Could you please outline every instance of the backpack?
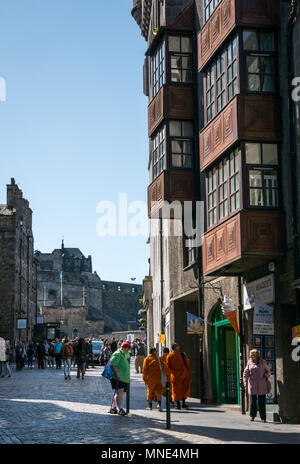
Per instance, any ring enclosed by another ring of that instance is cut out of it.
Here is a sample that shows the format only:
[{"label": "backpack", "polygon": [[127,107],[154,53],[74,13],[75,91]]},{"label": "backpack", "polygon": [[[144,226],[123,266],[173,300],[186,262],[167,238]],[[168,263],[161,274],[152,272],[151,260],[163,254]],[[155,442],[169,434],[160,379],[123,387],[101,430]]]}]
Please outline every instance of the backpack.
[{"label": "backpack", "polygon": [[106,379],[111,380],[113,378],[114,374],[114,372],[110,364],[110,362],[109,360],[105,368],[102,373],[102,377],[103,375]]}]

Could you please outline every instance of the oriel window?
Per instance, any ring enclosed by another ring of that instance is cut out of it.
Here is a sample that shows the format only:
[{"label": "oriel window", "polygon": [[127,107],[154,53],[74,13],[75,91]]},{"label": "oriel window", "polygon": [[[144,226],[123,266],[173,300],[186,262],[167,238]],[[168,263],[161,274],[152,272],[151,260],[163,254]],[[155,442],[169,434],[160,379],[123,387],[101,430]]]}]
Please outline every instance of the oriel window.
[{"label": "oriel window", "polygon": [[220,2],[222,0],[204,0],[205,16],[205,21],[209,21],[208,20],[213,13],[216,8]]},{"label": "oriel window", "polygon": [[171,78],[171,82],[192,83],[192,38],[188,37],[176,36],[169,36],[168,40],[169,48],[170,68]]},{"label": "oriel window", "polygon": [[156,51],[151,60],[152,84],[152,93],[153,99],[160,89],[165,83],[165,54],[164,49],[165,45],[164,40]]},{"label": "oriel window", "polygon": [[249,206],[272,207],[278,207],[278,148],[277,144],[251,143],[246,143],[246,162],[248,169],[249,193]]},{"label": "oriel window", "polygon": [[238,92],[237,60],[237,37],[235,37],[226,48],[219,55],[206,72],[205,81],[205,98],[206,120],[207,123],[226,106],[229,101],[231,101]]},{"label": "oriel window", "polygon": [[193,164],[193,123],[190,121],[183,121],[171,120],[169,123],[169,131],[171,151],[171,161],[172,167],[177,168],[192,168]]},{"label": "oriel window", "polygon": [[245,54],[247,78],[247,90],[251,92],[275,92],[275,41],[274,32],[270,31],[250,30],[243,30],[243,46]]},{"label": "oriel window", "polygon": [[163,171],[166,167],[166,143],[165,130],[165,126],[158,130],[154,136],[151,141],[152,145],[152,155],[153,175],[153,180],[159,176]]}]

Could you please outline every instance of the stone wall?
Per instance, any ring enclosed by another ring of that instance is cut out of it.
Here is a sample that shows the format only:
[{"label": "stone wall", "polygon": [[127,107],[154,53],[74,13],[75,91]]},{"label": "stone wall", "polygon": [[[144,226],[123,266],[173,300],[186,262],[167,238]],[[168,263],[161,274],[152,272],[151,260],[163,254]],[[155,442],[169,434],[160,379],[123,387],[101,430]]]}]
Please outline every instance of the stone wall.
[{"label": "stone wall", "polygon": [[[0,335],[9,340],[20,339],[26,341],[32,338],[36,314],[36,263],[34,259],[34,243],[32,231],[32,210],[30,209],[28,200],[23,198],[23,194],[12,177],[11,182],[7,187],[7,201],[5,205],[0,205]],[[27,318],[27,329],[17,330],[17,318]]]}]

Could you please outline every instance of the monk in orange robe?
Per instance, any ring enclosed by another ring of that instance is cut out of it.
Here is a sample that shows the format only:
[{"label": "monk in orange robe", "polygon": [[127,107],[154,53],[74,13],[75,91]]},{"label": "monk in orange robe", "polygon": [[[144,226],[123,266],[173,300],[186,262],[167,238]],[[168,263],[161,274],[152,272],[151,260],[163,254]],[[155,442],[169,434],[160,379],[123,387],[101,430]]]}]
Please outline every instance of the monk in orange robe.
[{"label": "monk in orange robe", "polygon": [[182,408],[189,408],[185,402],[186,398],[190,397],[191,372],[190,363],[189,359],[185,353],[181,353],[179,345],[176,343],[172,345],[172,351],[167,357],[167,365],[171,372],[171,387],[172,401],[177,403],[176,409],[181,409],[180,401],[182,401]]},{"label": "monk in orange robe", "polygon": [[[144,382],[147,387],[147,401],[150,405],[145,409],[152,410],[152,402],[159,402],[157,407],[159,411],[162,411],[161,402],[161,397],[163,392],[163,388],[161,384],[161,371],[158,360],[156,348],[150,348],[150,355],[145,358],[143,365],[142,377]],[[163,364],[161,364],[162,369],[164,370]]]}]

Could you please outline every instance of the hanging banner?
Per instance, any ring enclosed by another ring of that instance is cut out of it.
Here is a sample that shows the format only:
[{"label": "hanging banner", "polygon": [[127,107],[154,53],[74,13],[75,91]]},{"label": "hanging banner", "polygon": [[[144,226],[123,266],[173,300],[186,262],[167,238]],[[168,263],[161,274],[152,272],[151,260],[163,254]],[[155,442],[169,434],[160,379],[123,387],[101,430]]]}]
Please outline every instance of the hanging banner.
[{"label": "hanging banner", "polygon": [[233,300],[225,295],[222,304],[221,302],[222,311],[225,317],[229,320],[231,324],[238,336],[240,336],[240,334],[238,326],[237,313],[237,309],[235,309],[235,306]]},{"label": "hanging banner", "polygon": [[254,334],[263,335],[274,335],[273,309],[272,307],[267,305],[261,301],[256,299],[254,303],[254,309],[253,332]]},{"label": "hanging banner", "polygon": [[165,344],[165,334],[161,334],[159,337],[159,343],[163,345]]},{"label": "hanging banner", "polygon": [[224,316],[229,320],[231,324],[238,336],[240,336],[239,328],[238,327],[237,314],[237,310],[233,310],[235,311],[226,312],[225,311]]},{"label": "hanging banner", "polygon": [[275,302],[274,279],[274,274],[271,274],[264,277],[249,283],[244,286],[244,303],[243,301],[244,310],[247,310],[253,308],[254,300],[257,299],[265,303],[269,304]]},{"label": "hanging banner", "polygon": [[204,321],[201,317],[193,315],[194,314],[188,313],[187,314],[187,334],[196,334],[200,335],[204,333]]}]

